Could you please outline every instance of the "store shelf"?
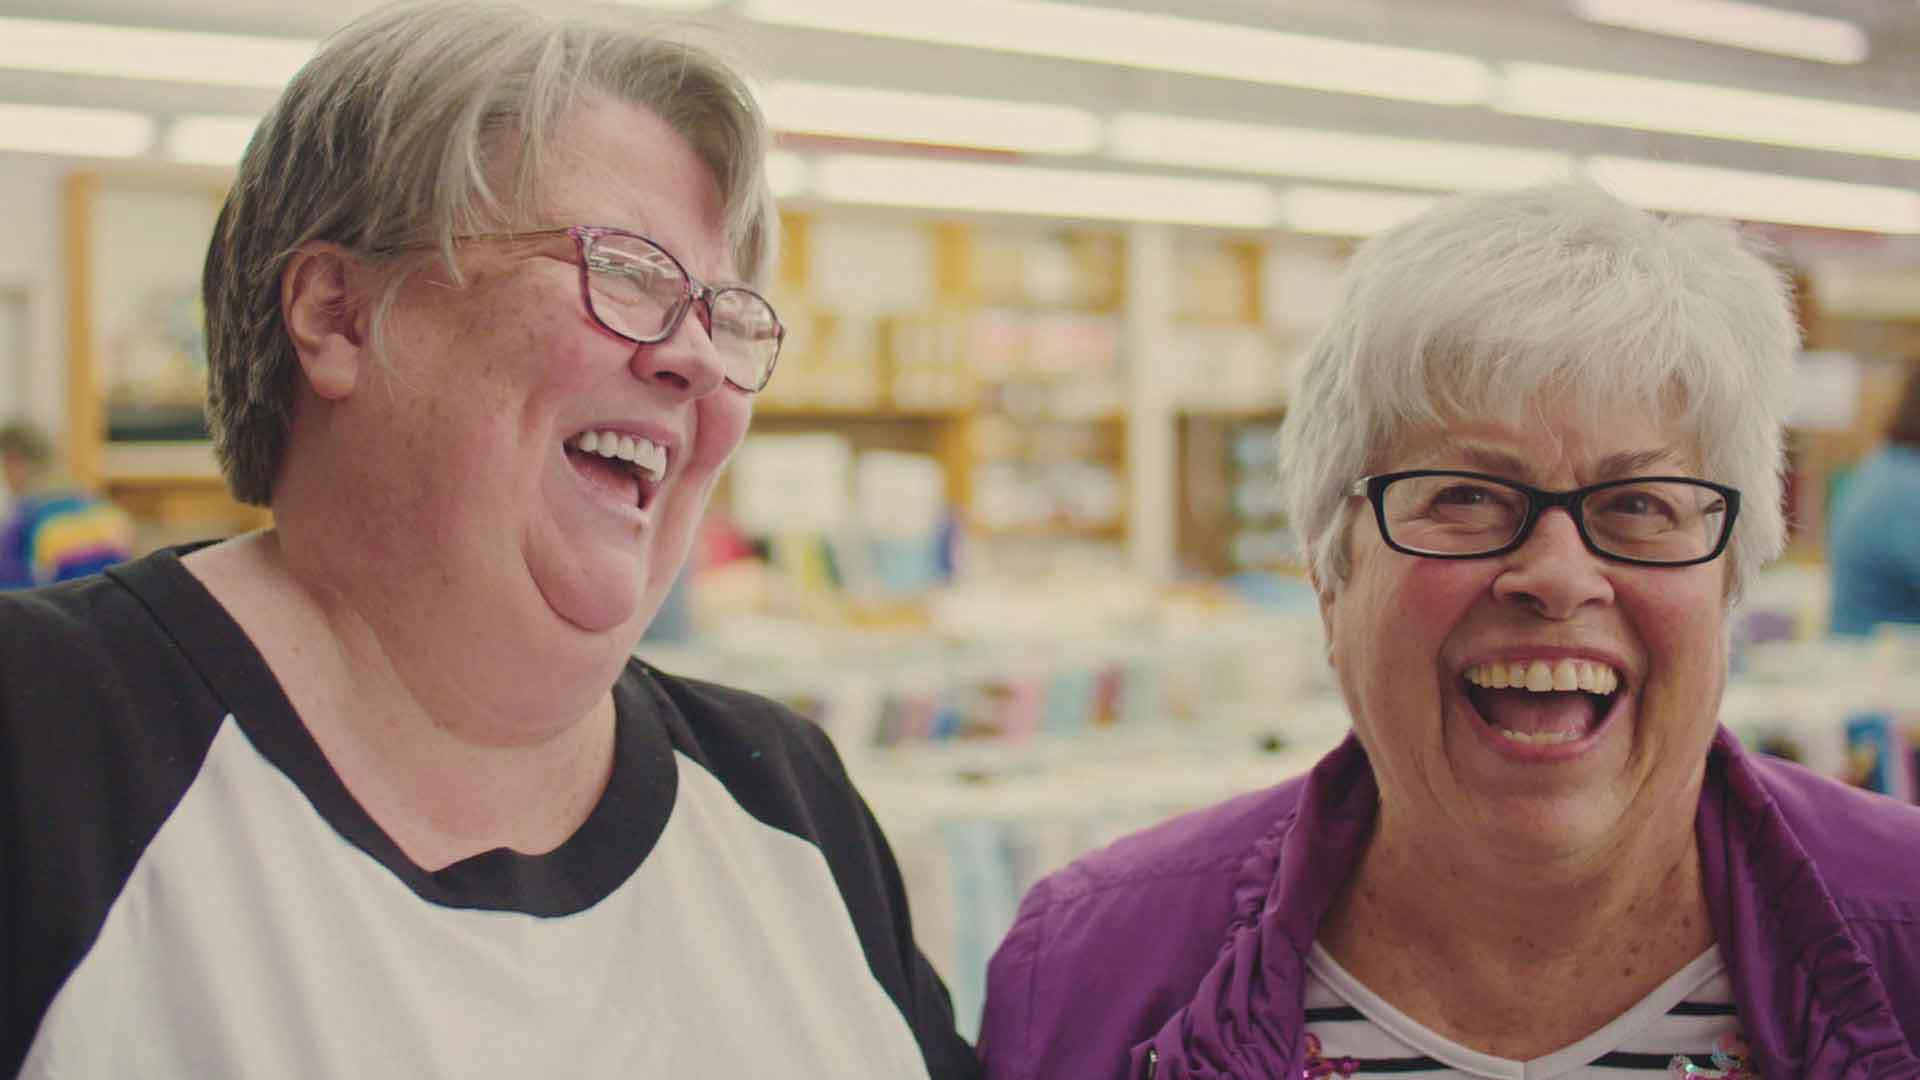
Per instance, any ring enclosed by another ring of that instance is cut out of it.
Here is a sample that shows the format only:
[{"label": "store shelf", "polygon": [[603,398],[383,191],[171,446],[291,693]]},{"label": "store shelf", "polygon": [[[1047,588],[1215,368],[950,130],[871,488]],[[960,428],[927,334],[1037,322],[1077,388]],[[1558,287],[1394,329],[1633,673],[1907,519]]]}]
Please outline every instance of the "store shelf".
[{"label": "store shelf", "polygon": [[913,422],[944,423],[965,419],[971,415],[969,410],[957,408],[923,409],[888,407],[864,408],[825,404],[815,405],[780,403],[757,406],[754,413],[755,421],[815,421],[837,423],[872,423]]}]

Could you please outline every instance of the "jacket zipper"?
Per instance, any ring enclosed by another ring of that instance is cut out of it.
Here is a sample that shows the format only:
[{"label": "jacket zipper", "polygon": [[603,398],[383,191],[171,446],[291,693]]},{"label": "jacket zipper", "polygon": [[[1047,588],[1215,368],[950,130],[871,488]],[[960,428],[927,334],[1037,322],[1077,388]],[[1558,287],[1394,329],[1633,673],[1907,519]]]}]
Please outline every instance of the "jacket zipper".
[{"label": "jacket zipper", "polygon": [[1146,1057],[1146,1066],[1144,1080],[1156,1080],[1159,1061],[1157,1049],[1149,1048]]}]

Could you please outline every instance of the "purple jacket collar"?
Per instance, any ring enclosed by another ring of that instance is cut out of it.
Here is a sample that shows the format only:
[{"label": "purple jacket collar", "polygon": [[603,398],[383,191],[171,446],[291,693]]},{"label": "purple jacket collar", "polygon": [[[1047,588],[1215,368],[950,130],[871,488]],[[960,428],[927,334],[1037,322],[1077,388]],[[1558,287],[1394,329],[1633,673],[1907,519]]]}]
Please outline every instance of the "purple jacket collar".
[{"label": "purple jacket collar", "polygon": [[[1723,728],[1713,742],[1697,820],[1706,892],[1756,1064],[1765,1078],[1920,1077],[1920,1060],[1911,1051],[1872,962],[1856,941],[1808,852],[1759,774],[1762,766]],[[1246,1080],[1302,1077],[1304,966],[1317,926],[1356,862],[1376,813],[1377,789],[1364,752],[1352,737],[1311,770],[1295,810],[1258,842],[1236,877],[1234,917],[1220,954],[1189,1002],[1132,1053],[1129,1076],[1171,1080]]]}]

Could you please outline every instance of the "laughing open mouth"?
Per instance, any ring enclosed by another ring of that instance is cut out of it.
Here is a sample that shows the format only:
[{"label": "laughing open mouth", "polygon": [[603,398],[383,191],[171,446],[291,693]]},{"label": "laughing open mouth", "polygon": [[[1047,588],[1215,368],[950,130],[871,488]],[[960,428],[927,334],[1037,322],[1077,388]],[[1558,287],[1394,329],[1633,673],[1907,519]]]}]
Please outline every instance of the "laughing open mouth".
[{"label": "laughing open mouth", "polygon": [[624,495],[629,492],[634,505],[645,510],[662,483],[667,466],[666,448],[647,439],[610,431],[587,431],[569,440],[566,449],[569,459],[595,483]]},{"label": "laughing open mouth", "polygon": [[1513,742],[1534,745],[1571,743],[1590,734],[1608,713],[1620,692],[1621,674],[1605,663],[1566,659],[1550,662],[1537,659],[1476,664],[1465,671],[1466,693],[1481,718],[1501,736]]}]

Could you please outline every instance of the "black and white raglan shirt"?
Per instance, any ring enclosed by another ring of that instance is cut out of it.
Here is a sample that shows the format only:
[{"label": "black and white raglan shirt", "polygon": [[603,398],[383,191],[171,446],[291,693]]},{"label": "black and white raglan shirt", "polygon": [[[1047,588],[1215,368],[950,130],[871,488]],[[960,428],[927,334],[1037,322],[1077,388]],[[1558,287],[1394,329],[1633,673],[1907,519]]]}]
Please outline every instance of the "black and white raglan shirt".
[{"label": "black and white raglan shirt", "polygon": [[634,660],[615,686],[618,741],[609,787],[587,821],[558,849],[537,857],[496,849],[429,873],[410,862],[346,791],[247,637],[170,551],[77,582],[0,598],[0,1077],[71,1080],[113,1077],[450,1077],[871,1078],[974,1077],[978,1067],[954,1027],[946,991],[913,941],[896,863],[823,733],[785,709],[749,694],[671,677]]}]

